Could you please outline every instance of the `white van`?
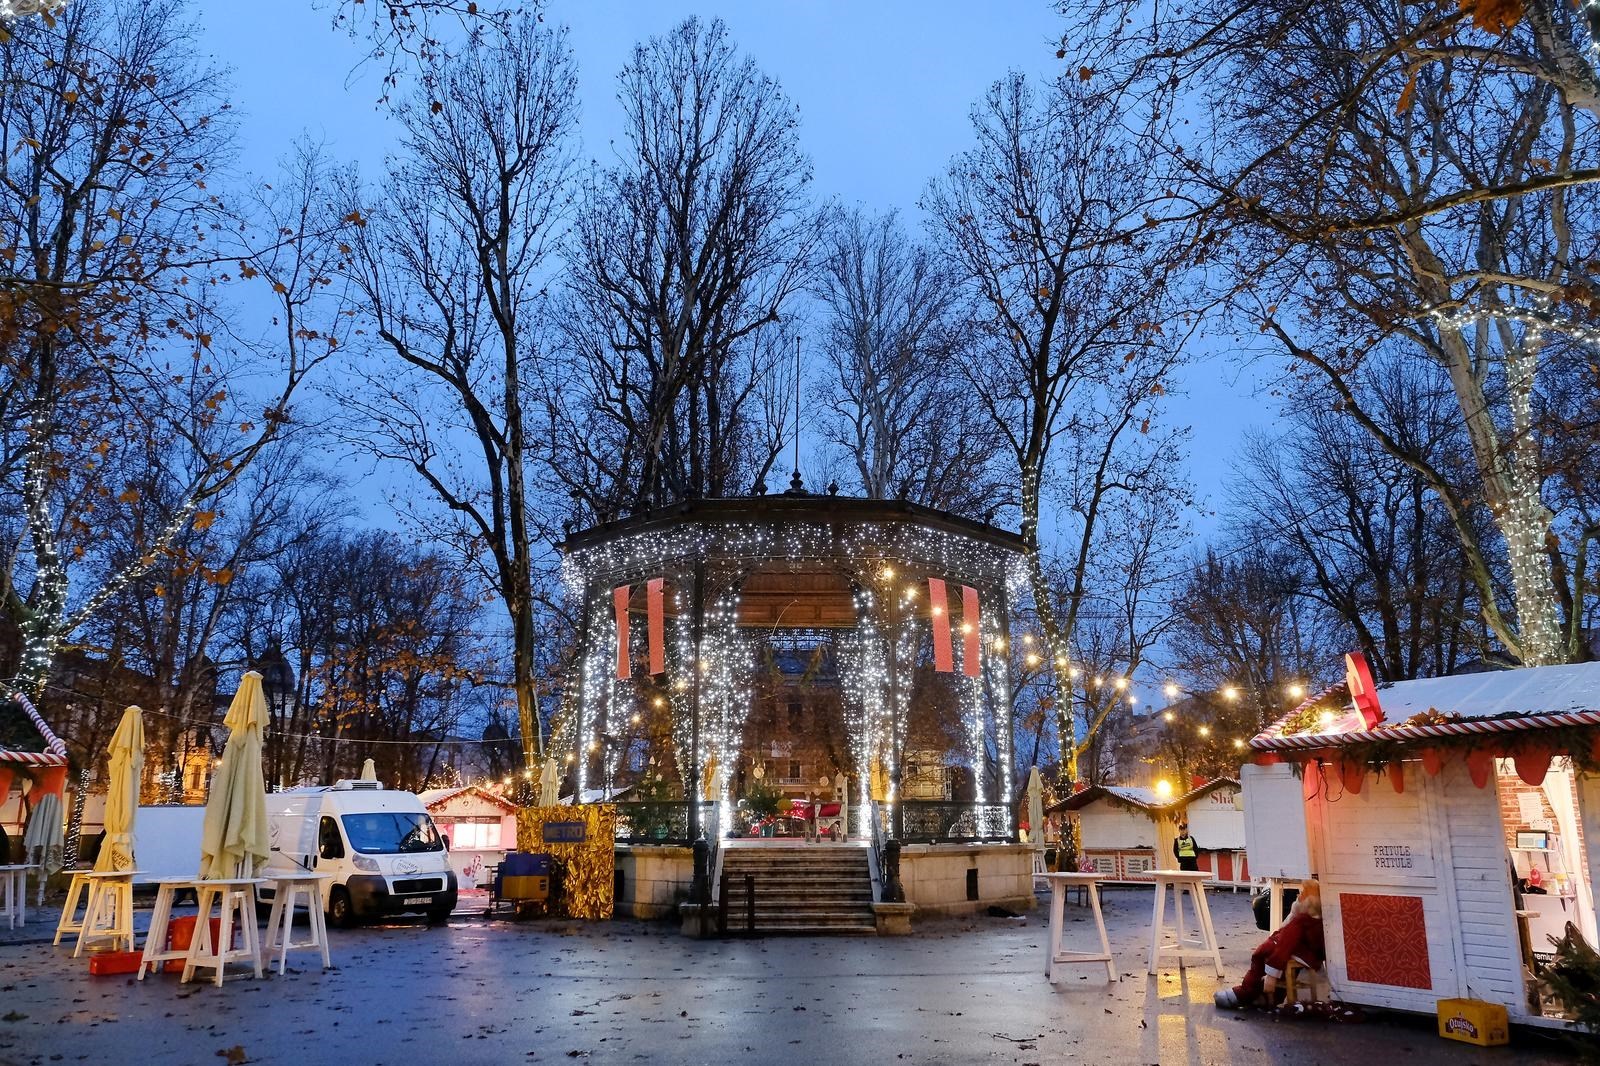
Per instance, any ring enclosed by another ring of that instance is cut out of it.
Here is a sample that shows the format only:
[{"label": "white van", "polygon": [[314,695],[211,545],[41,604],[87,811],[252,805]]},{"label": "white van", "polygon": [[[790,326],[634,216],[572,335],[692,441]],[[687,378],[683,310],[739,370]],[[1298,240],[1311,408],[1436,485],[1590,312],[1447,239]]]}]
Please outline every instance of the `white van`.
[{"label": "white van", "polygon": [[[446,846],[419,797],[409,792],[386,790],[377,781],[341,780],[332,786],[300,788],[267,795],[271,853],[267,870],[312,870],[334,876],[323,882],[323,905],[331,923],[346,926],[366,917],[420,911],[435,920],[447,916],[457,903],[458,879],[449,864]],[[271,887],[262,887],[257,896],[266,904],[272,903]]]}]

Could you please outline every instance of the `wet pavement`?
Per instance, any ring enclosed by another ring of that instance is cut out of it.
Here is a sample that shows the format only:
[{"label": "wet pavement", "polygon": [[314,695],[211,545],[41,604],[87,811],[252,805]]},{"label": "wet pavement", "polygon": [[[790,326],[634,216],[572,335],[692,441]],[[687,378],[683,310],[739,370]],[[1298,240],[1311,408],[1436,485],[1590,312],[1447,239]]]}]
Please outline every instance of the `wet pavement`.
[{"label": "wet pavement", "polygon": [[[291,955],[286,977],[231,977],[224,986],[178,984],[175,976],[89,977],[85,961],[50,945],[55,914],[32,915],[26,930],[0,931],[0,1063],[107,1063],[472,1064],[573,1061],[601,1063],[1159,1063],[1163,1066],[1220,1063],[1533,1063],[1570,1061],[1559,1044],[1520,1033],[1511,1048],[1483,1050],[1438,1039],[1431,1020],[1373,1016],[1358,1024],[1279,1020],[1270,1014],[1217,1012],[1210,999],[1219,982],[1208,968],[1144,973],[1150,906],[1149,890],[1107,890],[1106,918],[1121,978],[1110,986],[1097,966],[1060,967],[1054,988],[1043,979],[1044,912],[1013,919],[980,917],[922,923],[910,938],[685,939],[664,924],[623,921],[586,925],[494,920],[460,912],[442,927],[406,922],[332,933],[334,970],[314,969],[312,952]],[[1230,984],[1259,940],[1243,894],[1211,896]],[[1089,948],[1094,925],[1079,908],[1070,908],[1065,946]]]}]

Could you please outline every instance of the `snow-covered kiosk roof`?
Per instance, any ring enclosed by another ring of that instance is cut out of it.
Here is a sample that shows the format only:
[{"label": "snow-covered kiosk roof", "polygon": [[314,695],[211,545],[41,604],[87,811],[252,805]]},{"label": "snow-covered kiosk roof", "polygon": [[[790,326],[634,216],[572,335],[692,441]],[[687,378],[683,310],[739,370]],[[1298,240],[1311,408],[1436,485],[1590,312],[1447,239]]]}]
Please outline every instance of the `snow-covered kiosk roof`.
[{"label": "snow-covered kiosk roof", "polygon": [[1541,730],[1587,729],[1600,725],[1600,662],[1486,672],[1398,682],[1374,687],[1377,716],[1362,712],[1344,682],[1310,698],[1250,741],[1253,752],[1277,753],[1290,758],[1309,757],[1312,753],[1372,742],[1411,744],[1433,740]]}]

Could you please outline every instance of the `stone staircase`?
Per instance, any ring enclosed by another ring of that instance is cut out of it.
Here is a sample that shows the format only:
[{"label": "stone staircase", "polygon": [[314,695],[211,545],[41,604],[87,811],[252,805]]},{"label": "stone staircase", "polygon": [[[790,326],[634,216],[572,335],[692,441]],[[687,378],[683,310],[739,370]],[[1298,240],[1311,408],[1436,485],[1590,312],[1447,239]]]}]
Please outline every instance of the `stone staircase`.
[{"label": "stone staircase", "polygon": [[736,846],[723,849],[722,872],[727,881],[727,927],[730,934],[742,933],[746,927],[746,874],[754,877],[755,922],[757,934],[812,935],[876,935],[876,927],[867,848],[852,846],[821,844],[810,846]]}]

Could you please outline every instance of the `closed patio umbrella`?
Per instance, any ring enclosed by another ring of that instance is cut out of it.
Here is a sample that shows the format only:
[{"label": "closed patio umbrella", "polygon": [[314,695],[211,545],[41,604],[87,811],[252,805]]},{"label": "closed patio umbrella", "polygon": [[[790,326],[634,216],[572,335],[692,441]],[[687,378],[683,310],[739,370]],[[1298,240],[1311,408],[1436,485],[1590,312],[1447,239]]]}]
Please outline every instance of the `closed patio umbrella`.
[{"label": "closed patio umbrella", "polygon": [[559,802],[560,773],[557,761],[553,758],[547,758],[541,770],[540,779],[540,806],[553,806]]},{"label": "closed patio umbrella", "polygon": [[23,838],[24,862],[37,863],[42,867],[41,883],[64,867],[64,822],[61,798],[52,792],[38,798],[30,815]]},{"label": "closed patio umbrella", "polygon": [[269,858],[269,836],[265,785],[262,764],[263,734],[269,719],[260,673],[246,671],[223,722],[230,730],[219,767],[214,771],[203,823],[200,876],[210,880],[254,876]]},{"label": "closed patio umbrella", "polygon": [[1043,787],[1038,767],[1034,766],[1030,771],[1027,786],[1029,829],[1029,840],[1037,848],[1042,848],[1044,839]]},{"label": "closed patio umbrella", "polygon": [[141,708],[129,705],[125,710],[109,746],[109,780],[104,818],[105,836],[94,869],[104,871],[135,869],[133,841],[134,824],[138,806],[144,761],[144,730]]}]

